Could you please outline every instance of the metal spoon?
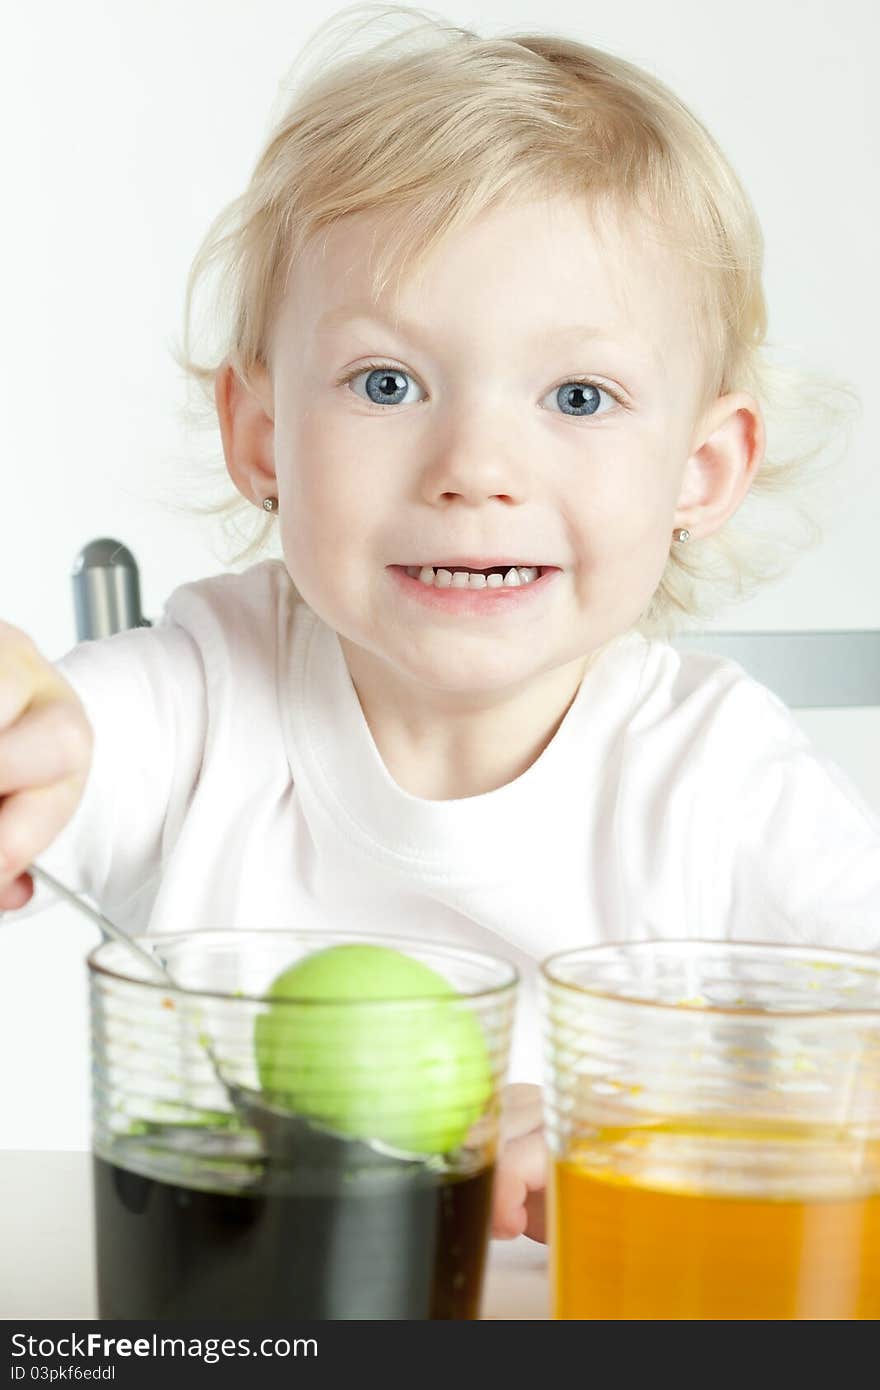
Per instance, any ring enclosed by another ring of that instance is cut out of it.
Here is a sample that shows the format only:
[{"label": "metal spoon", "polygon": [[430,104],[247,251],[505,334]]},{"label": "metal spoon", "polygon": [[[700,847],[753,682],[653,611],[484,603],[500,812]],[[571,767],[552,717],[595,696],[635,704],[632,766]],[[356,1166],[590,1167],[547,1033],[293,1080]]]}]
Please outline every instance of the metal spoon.
[{"label": "metal spoon", "polygon": [[175,988],[181,988],[158,957],[143,948],[101,913],[89,905],[83,898],[61,883],[37,864],[31,864],[26,871],[72,905],[98,925],[104,935],[112,938],[119,944],[137,956],[141,964],[145,963],[162,977],[165,982]]},{"label": "metal spoon", "polygon": [[[147,964],[168,986],[185,993],[192,992],[178,983],[158,956],[145,949],[81,897],[36,863],[29,865],[27,872],[69,903],[95,923],[106,937],[110,937],[137,958],[141,964]],[[224,1079],[209,1041],[203,1035],[200,1040],[207,1053],[216,1077],[236,1108],[236,1097],[237,1087],[233,1087]]]},{"label": "metal spoon", "polygon": [[[288,1159],[308,1146],[310,1163],[369,1166],[378,1162],[386,1165],[391,1161],[406,1167],[435,1166],[424,1155],[396,1149],[378,1140],[355,1138],[340,1134],[314,1121],[272,1104],[262,1093],[229,1081],[224,1076],[209,1040],[201,1034],[200,1041],[208,1056],[217,1081],[226,1093],[233,1109],[247,1125],[260,1131],[266,1144],[267,1157]],[[197,993],[178,983],[160,959],[142,947],[107,918],[37,864],[31,864],[26,871],[94,922],[100,929],[156,972],[168,986],[187,994]]]}]

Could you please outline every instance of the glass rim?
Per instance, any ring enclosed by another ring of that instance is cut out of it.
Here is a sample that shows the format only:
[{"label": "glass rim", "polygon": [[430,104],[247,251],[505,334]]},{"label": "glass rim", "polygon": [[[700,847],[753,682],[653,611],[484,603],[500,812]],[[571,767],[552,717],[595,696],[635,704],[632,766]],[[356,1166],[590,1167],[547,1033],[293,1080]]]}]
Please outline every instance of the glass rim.
[{"label": "glass rim", "polygon": [[667,950],[693,956],[708,949],[741,958],[759,951],[779,960],[787,958],[817,958],[820,964],[847,966],[880,977],[880,957],[872,953],[778,942],[754,941],[730,941],[708,938],[665,938],[598,943],[589,946],[570,948],[547,957],[540,964],[540,975],[545,984],[581,997],[642,1010],[654,1010],[666,1015],[727,1017],[738,1021],[771,1019],[775,1025],[802,1023],[805,1019],[835,1023],[867,1020],[875,1025],[880,1024],[880,1002],[876,1008],[831,1009],[736,1007],[697,1002],[675,1003],[633,997],[600,987],[592,987],[558,977],[552,970],[561,962],[605,953],[638,954],[660,954]]},{"label": "glass rim", "polygon": [[[491,964],[504,969],[506,976],[501,982],[472,991],[457,991],[453,994],[431,994],[355,999],[335,996],[322,998],[290,996],[271,998],[265,994],[257,995],[211,989],[198,989],[161,980],[141,979],[104,964],[99,958],[102,952],[114,949],[125,952],[125,947],[113,938],[106,938],[93,947],[86,957],[86,964],[91,975],[102,976],[127,984],[158,990],[162,995],[219,1000],[232,1003],[270,1003],[274,1006],[376,1006],[428,1004],[458,1000],[481,1000],[510,993],[520,983],[520,971],[505,957],[426,939],[386,935],[382,933],[350,933],[309,929],[284,929],[236,928],[186,931],[153,935],[140,933],[129,938],[148,950],[158,944],[194,940],[225,942],[241,937],[263,939],[283,937],[329,945],[358,944],[393,945],[401,950],[434,951],[443,956],[467,963]],[[342,938],[335,943],[326,938],[335,936]]]}]

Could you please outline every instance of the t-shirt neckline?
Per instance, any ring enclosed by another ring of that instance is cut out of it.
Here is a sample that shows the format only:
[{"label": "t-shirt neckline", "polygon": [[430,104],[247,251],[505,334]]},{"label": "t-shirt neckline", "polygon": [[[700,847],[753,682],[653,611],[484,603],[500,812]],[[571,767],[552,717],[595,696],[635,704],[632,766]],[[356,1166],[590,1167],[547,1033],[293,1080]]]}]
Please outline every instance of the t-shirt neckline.
[{"label": "t-shirt neckline", "polygon": [[589,666],[555,734],[532,765],[512,781],[490,791],[465,798],[430,800],[408,793],[391,777],[378,749],[360,703],[337,633],[304,602],[295,604],[290,625],[291,646],[286,689],[279,692],[291,769],[301,795],[313,795],[341,833],[372,855],[401,862],[424,873],[487,876],[490,858],[500,852],[508,863],[515,853],[536,849],[533,840],[536,824],[546,822],[547,804],[560,807],[564,789],[589,773],[597,757],[605,756],[610,729],[620,721],[621,707],[631,708],[643,662],[644,638],[632,631],[612,640]]}]

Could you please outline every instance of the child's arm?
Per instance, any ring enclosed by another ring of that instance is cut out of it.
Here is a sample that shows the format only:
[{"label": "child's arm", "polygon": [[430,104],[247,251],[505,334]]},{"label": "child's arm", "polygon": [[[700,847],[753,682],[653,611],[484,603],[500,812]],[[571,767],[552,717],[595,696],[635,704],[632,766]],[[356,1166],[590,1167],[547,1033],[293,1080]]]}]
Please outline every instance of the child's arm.
[{"label": "child's arm", "polygon": [[[46,686],[64,691],[90,732],[90,760],[79,771],[85,783],[77,804],[71,796],[65,818],[50,813],[52,789],[42,787],[32,805],[30,824],[17,830],[14,863],[0,880],[0,910],[16,913],[15,921],[33,915],[56,901],[50,891],[22,876],[34,858],[61,881],[94,900],[119,926],[137,928],[144,914],[138,910],[141,892],[149,892],[159,872],[167,840],[172,839],[199,772],[204,739],[204,674],[199,653],[189,634],[174,624],[121,632],[107,638],[80,643],[55,664],[39,659]],[[40,759],[59,762],[69,741],[59,723],[42,728]],[[0,813],[0,850],[3,844],[3,814],[17,812],[10,785]],[[21,741],[21,753],[39,782],[46,774]]]},{"label": "child's arm", "polygon": [[513,1238],[523,1233],[537,1241],[545,1242],[545,1189],[547,1173],[547,1156],[544,1138],[541,1088],[536,1085],[519,1083],[505,1088],[501,1130],[501,1146],[498,1159],[493,1200],[492,1236],[496,1238]]},{"label": "child's arm", "polygon": [[0,622],[0,910],[16,910],[27,904],[33,892],[33,882],[24,873],[31,861],[59,835],[82,799],[92,760],[93,732],[82,703],[71,686],[42,655],[27,634],[9,624]]}]

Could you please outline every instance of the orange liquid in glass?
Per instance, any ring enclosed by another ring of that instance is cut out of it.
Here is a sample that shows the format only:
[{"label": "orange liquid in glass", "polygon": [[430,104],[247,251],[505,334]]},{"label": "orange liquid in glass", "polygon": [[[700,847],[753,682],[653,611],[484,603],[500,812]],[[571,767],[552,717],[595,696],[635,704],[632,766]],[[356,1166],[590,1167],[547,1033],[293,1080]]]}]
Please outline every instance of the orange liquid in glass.
[{"label": "orange liquid in glass", "polygon": [[846,1186],[839,1182],[837,1195],[803,1196],[807,1176],[804,1152],[799,1153],[792,1196],[746,1192],[701,1192],[695,1189],[692,1154],[689,1186],[669,1181],[668,1170],[658,1185],[645,1179],[651,1175],[624,1175],[596,1165],[597,1146],[554,1164],[549,1195],[554,1316],[561,1319],[745,1319],[880,1319],[880,1165],[865,1186],[865,1147],[849,1144],[850,1155],[857,1154],[859,1177]]}]

